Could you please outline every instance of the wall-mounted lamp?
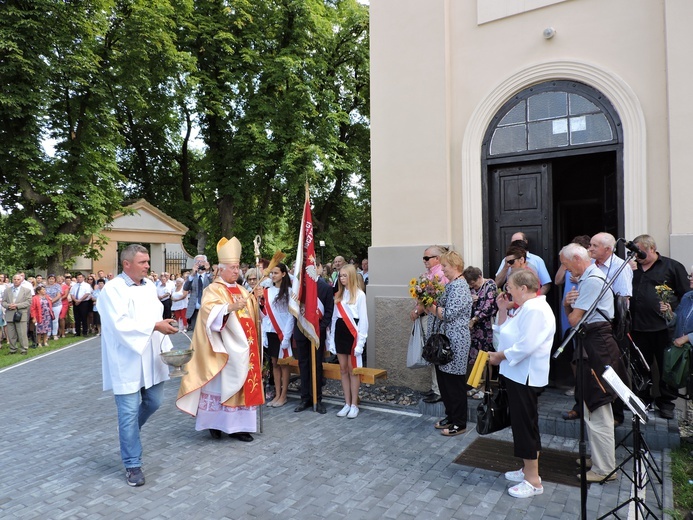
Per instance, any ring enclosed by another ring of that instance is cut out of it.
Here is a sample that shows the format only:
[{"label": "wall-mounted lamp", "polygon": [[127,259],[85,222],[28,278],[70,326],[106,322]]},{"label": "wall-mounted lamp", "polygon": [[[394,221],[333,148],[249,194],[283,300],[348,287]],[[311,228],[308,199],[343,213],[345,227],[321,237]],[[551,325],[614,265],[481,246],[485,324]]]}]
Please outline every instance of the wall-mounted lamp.
[{"label": "wall-mounted lamp", "polygon": [[553,27],[549,27],[543,30],[543,37],[548,40],[554,37],[556,33],[556,31]]}]

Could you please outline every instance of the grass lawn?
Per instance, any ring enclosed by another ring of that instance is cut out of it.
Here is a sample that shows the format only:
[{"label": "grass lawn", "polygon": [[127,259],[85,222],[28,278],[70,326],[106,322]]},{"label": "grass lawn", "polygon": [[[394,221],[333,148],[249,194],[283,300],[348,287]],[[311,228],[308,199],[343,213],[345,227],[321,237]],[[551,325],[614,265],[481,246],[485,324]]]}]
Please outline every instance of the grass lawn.
[{"label": "grass lawn", "polygon": [[674,498],[675,510],[672,515],[675,520],[684,519],[689,512],[693,512],[693,483],[690,482],[693,480],[693,443],[687,442],[682,442],[681,446],[677,450],[672,450],[671,457],[672,469],[671,467],[674,493]]},{"label": "grass lawn", "polygon": [[13,354],[9,354],[9,345],[5,342],[2,343],[2,347],[0,350],[0,369],[19,363],[29,358],[41,355],[47,352],[58,350],[65,347],[87,338],[68,335],[68,337],[55,340],[49,340],[48,347],[29,348],[28,352],[25,356],[19,353]]}]

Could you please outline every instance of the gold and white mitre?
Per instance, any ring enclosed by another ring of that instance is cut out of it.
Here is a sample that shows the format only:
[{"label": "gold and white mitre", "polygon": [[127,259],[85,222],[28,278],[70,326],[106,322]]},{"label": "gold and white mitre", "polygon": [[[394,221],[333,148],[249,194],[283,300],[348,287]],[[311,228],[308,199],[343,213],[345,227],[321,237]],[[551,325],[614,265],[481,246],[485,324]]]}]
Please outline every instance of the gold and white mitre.
[{"label": "gold and white mitre", "polygon": [[234,236],[229,240],[224,237],[217,244],[217,249],[218,261],[222,264],[239,263],[241,255],[241,242]]}]

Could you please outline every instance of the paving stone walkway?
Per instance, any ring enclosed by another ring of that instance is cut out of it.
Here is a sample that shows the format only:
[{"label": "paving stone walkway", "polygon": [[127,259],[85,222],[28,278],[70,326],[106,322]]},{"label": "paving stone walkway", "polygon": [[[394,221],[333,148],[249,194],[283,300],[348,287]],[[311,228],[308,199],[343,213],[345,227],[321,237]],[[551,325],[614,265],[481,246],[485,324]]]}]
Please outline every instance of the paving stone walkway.
[{"label": "paving stone walkway", "polygon": [[[282,408],[264,409],[264,431],[251,443],[242,443],[225,437],[218,441],[194,429],[194,419],[179,413],[174,404],[178,381],[166,382],[165,403],[143,428],[145,487],[128,488],[119,455],[114,401],[111,392],[101,392],[100,338],[92,338],[75,345],[0,371],[0,462],[0,517],[11,519],[111,519],[276,519],[491,519],[579,519],[580,488],[545,482],[544,493],[531,499],[514,499],[505,493],[509,484],[500,473],[457,465],[453,461],[477,436],[472,424],[465,435],[445,439],[433,428],[434,416],[366,406],[356,420],[335,417],[341,404],[328,400],[326,416],[309,411],[294,414],[295,398]],[[587,508],[591,520],[629,499],[630,483],[623,475],[614,483],[590,486]],[[577,451],[576,439],[544,434],[545,447]],[[667,449],[652,454],[665,467],[664,507],[672,507]],[[648,489],[647,502],[658,515],[662,515]],[[510,440],[509,430],[495,435]],[[175,341],[185,341],[181,333]]]}]

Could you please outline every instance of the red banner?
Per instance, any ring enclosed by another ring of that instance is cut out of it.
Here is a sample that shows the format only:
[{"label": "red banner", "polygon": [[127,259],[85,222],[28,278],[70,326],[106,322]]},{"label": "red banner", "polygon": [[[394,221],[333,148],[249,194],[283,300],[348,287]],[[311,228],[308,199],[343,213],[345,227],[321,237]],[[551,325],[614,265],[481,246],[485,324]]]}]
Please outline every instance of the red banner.
[{"label": "red banner", "polygon": [[293,284],[292,285],[293,293],[289,309],[296,319],[300,329],[316,348],[320,346],[319,335],[319,324],[322,314],[319,308],[317,289],[317,281],[318,277],[315,253],[313,228],[310,204],[309,190],[306,184],[306,195],[297,250]]}]

